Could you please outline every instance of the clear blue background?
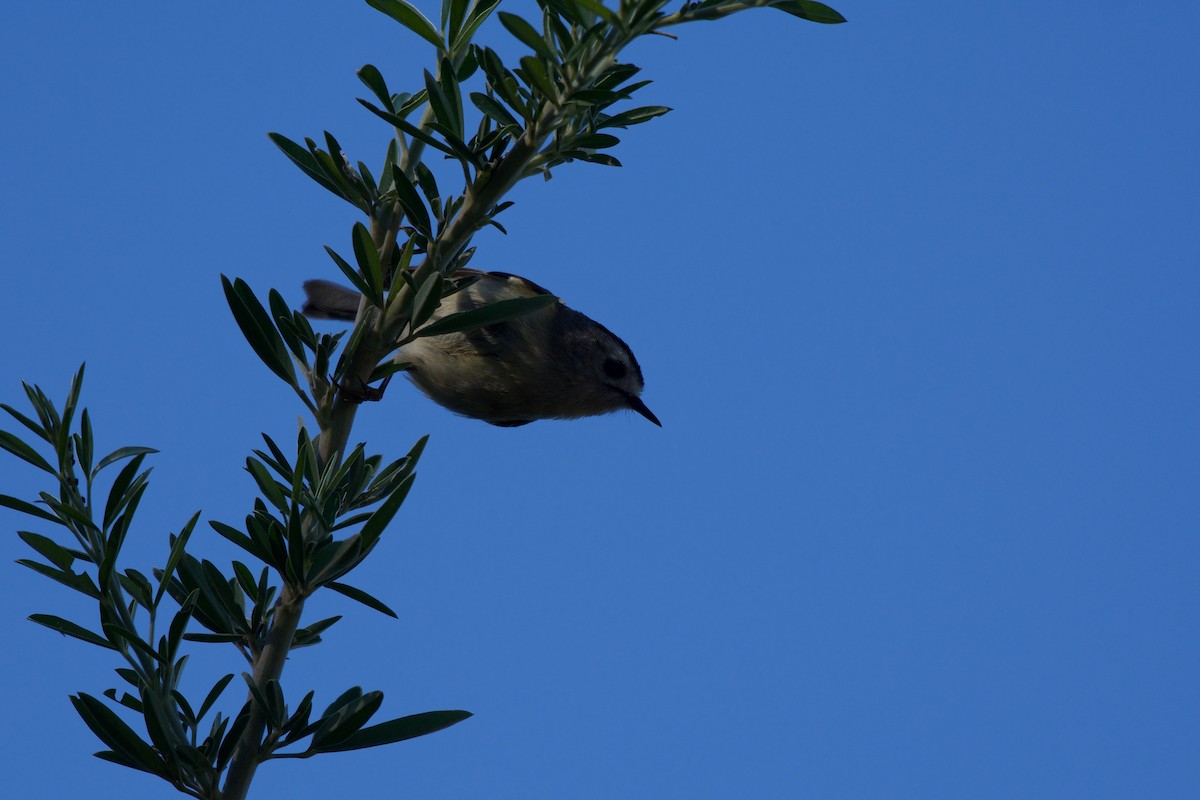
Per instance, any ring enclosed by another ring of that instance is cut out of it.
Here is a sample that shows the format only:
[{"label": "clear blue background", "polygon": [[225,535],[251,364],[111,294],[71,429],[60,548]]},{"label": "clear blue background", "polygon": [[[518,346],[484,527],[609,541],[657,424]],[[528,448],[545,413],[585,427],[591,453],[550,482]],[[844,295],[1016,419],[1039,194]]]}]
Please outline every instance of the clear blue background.
[{"label": "clear blue background", "polygon": [[[511,235],[480,234],[477,265],[525,274],[623,335],[638,352],[661,431],[633,414],[504,430],[450,415],[402,384],[360,414],[353,437],[394,458],[430,432],[417,486],[394,527],[354,580],[399,610],[400,621],[318,595],[308,618],[348,613],[319,647],[295,653],[284,676],[292,702],[311,685],[322,705],[352,684],[385,690],[384,716],[463,707],[477,716],[446,732],[390,748],[263,767],[255,797],[581,798],[1192,798],[1200,796],[1200,494],[1198,56],[1196,4],[884,2],[842,1],[850,25],[821,27],[765,9],[644,41],[626,55],[656,81],[637,98],[677,110],[624,136],[620,171],[580,163],[519,187],[504,220]],[[357,67],[375,62],[396,89],[413,87],[432,49],[360,2],[6,4],[0,14],[3,349],[0,400],[23,405],[19,379],[40,383],[59,401],[78,362],[88,361],[85,395],[103,449],[142,443],[162,450],[126,562],[144,570],[165,561],[167,536],[193,514],[237,523],[253,499],[242,461],[262,430],[290,442],[301,407],[243,343],[220,294],[221,271],[299,302],[302,279],[336,274],[321,245],[348,251],[353,210],[302,177],[264,137],[272,129],[297,139],[333,130],[352,157],[379,164],[389,130],[358,106]],[[25,621],[35,611],[94,621],[92,607],[11,561],[30,554],[12,530],[44,527],[5,510],[2,591],[5,797],[163,798],[167,785],[90,757],[99,747],[65,697],[114,685],[113,658]],[[192,659],[192,691],[243,667],[233,651],[210,647]],[[2,491],[27,496],[44,487],[31,467],[0,459]],[[206,527],[194,540],[197,553],[225,564],[237,553]],[[480,37],[518,52],[496,23]]]}]

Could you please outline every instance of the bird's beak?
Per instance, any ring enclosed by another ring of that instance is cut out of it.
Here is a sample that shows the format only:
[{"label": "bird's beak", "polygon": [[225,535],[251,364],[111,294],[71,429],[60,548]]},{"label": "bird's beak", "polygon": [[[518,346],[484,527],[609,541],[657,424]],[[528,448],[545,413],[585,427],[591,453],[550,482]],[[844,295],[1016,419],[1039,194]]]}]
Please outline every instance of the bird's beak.
[{"label": "bird's beak", "polygon": [[629,407],[656,425],[662,428],[662,424],[640,398],[630,393],[626,393],[626,397]]}]

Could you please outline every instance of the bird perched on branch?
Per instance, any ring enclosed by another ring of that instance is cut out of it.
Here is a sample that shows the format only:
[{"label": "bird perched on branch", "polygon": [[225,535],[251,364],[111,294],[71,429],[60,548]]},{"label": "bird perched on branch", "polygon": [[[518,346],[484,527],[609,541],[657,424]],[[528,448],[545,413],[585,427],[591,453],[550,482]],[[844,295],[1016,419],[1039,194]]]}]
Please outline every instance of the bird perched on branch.
[{"label": "bird perched on branch", "polygon": [[[406,370],[411,381],[431,399],[453,412],[504,427],[515,427],[540,419],[574,419],[630,408],[658,426],[662,424],[640,398],[644,383],[641,369],[629,346],[611,331],[583,314],[555,300],[551,305],[502,322],[459,332],[417,338],[396,350],[395,359],[412,365]],[[460,269],[455,275],[476,278],[465,288],[445,298],[423,328],[451,314],[463,312],[508,299],[551,294],[537,284],[513,274]],[[354,322],[361,297],[358,291],[323,280],[305,281],[307,299],[302,312],[313,318]]]}]

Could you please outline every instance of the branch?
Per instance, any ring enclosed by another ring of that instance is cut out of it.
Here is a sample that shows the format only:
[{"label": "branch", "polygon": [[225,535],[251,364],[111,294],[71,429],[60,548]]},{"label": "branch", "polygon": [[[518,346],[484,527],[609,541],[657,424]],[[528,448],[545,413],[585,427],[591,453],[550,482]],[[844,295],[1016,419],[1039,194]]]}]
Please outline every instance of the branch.
[{"label": "branch", "polygon": [[[297,594],[290,585],[285,584],[275,608],[270,633],[254,667],[253,680],[256,686],[265,687],[269,681],[279,681],[303,611],[304,597]],[[263,758],[262,743],[266,725],[265,711],[252,697],[249,721],[233,756],[222,792],[222,800],[245,800],[257,768]]]}]

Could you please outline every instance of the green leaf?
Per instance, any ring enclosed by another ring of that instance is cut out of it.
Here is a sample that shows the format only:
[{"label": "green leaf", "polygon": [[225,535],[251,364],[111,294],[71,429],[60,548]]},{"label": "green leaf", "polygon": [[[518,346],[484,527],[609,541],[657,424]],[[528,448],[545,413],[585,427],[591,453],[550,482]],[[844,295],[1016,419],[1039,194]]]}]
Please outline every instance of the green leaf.
[{"label": "green leaf", "polygon": [[483,48],[481,65],[488,77],[488,85],[494,93],[514,110],[525,120],[531,120],[536,113],[525,102],[518,88],[516,76],[506,68],[498,55],[491,48]]},{"label": "green leaf", "polygon": [[398,615],[388,606],[364,591],[348,585],[332,581],[325,584],[326,587],[382,613],[398,619]]},{"label": "green leaf", "polygon": [[535,30],[529,22],[519,16],[506,12],[499,12],[498,17],[505,28],[515,37],[531,49],[541,58],[552,63],[557,61],[557,57],[554,51],[541,35]]},{"label": "green leaf", "polygon": [[161,757],[122,720],[98,699],[83,693],[70,698],[73,705],[90,729],[120,758],[128,765],[151,774],[166,775],[166,769]]},{"label": "green leaf", "polygon": [[606,89],[584,89],[573,92],[569,98],[570,102],[583,104],[598,110],[628,97],[627,94]]},{"label": "green leaf", "polygon": [[367,196],[363,184],[353,172],[335,138],[329,132],[324,133],[328,150],[321,150],[312,139],[306,138],[305,143],[311,152],[316,164],[328,181],[337,186],[339,196],[367,213],[371,211],[371,198]]},{"label": "green leaf", "polygon": [[464,166],[464,175],[469,177],[469,173],[465,169],[467,165],[480,166],[481,162],[480,155],[473,150],[449,127],[444,125],[437,121],[429,122],[429,129],[442,135],[446,143],[451,149],[455,158]]},{"label": "green leaf", "polygon": [[331,248],[326,245],[325,250],[341,271],[360,293],[367,296],[371,296],[371,289],[363,278],[354,267]]},{"label": "green leaf", "polygon": [[276,289],[271,289],[268,294],[271,317],[292,355],[302,363],[306,363],[304,346],[293,323],[294,312],[290,309],[280,293]]},{"label": "green leaf", "polygon": [[432,236],[432,227],[430,217],[416,189],[397,164],[392,166],[393,179],[398,200],[406,215],[415,228],[428,236]]},{"label": "green leaf", "polygon": [[369,552],[399,509],[411,488],[415,475],[409,474],[399,485],[378,509],[374,511],[361,530],[360,535],[362,539],[364,552]]},{"label": "green leaf", "polygon": [[[444,219],[441,215],[442,208],[440,191],[437,186],[435,177],[424,163],[417,163],[415,170],[415,183],[423,195],[426,203],[431,210],[440,225],[444,223]],[[398,288],[396,276],[393,274],[393,289]]]},{"label": "green leaf", "polygon": [[41,389],[37,386],[30,387],[22,381],[22,386],[42,425],[47,434],[47,441],[53,441],[52,435],[60,428],[60,420],[53,404]]},{"label": "green leaf", "polygon": [[232,282],[224,275],[220,276],[228,304],[244,336],[266,366],[279,377],[298,390],[294,369],[281,336],[264,308],[246,282],[239,278]]},{"label": "green leaf", "polygon": [[45,520],[56,523],[61,524],[61,520],[54,515],[42,509],[35,505],[11,496],[5,495],[0,495],[0,506],[8,507],[17,511]]},{"label": "green leaf", "polygon": [[333,715],[323,719],[313,736],[310,750],[317,752],[327,751],[356,732],[378,711],[383,699],[383,693],[378,691],[370,691],[343,706]]},{"label": "green leaf", "polygon": [[237,745],[249,723],[251,712],[251,704],[248,700],[243,706],[223,737],[219,746],[216,763],[216,769],[221,772],[229,762]]},{"label": "green leaf", "polygon": [[192,591],[173,617],[169,627],[166,645],[160,653],[164,661],[169,663],[174,660],[181,639],[191,618],[191,612],[195,605],[195,601],[199,593],[198,589]]},{"label": "green leaf", "polygon": [[363,692],[361,687],[355,686],[347,690],[337,697],[324,711],[321,716],[322,721],[335,715],[337,712],[363,696]]},{"label": "green leaf", "polygon": [[308,646],[321,642],[320,634],[341,619],[341,616],[335,616],[330,618],[324,619],[296,631],[293,640],[292,647],[296,648]]},{"label": "green leaf", "polygon": [[150,454],[154,454],[160,452],[153,448],[136,446],[130,446],[117,449],[100,460],[90,475],[94,478],[106,467],[123,459],[136,456]]},{"label": "green leaf", "polygon": [[189,538],[200,516],[200,511],[197,511],[187,522],[172,544],[169,556],[161,575],[158,575],[159,587],[155,595],[153,603],[157,607],[184,553]]},{"label": "green leaf", "polygon": [[138,489],[144,482],[143,476],[137,476],[137,472],[145,458],[145,454],[138,454],[120,472],[111,487],[108,495],[103,518],[103,528],[108,529],[123,509],[128,506]]},{"label": "green leaf", "polygon": [[386,14],[439,49],[445,51],[445,46],[435,26],[419,11],[404,0],[367,0],[368,5]]},{"label": "green leaf", "polygon": [[770,7],[775,8],[791,15],[814,22],[829,24],[843,23],[847,21],[843,15],[825,4],[811,0],[780,0],[780,2],[772,3]]},{"label": "green leaf", "polygon": [[31,447],[13,434],[0,430],[0,447],[27,462],[53,475],[57,475],[58,471]]},{"label": "green leaf", "polygon": [[436,79],[429,71],[425,69],[424,74],[425,86],[430,105],[433,110],[435,119],[441,123],[447,129],[461,136],[461,127],[447,95]]},{"label": "green leaf", "polygon": [[131,695],[127,692],[123,692],[120,698],[117,697],[117,692],[115,688],[111,688],[104,691],[104,695],[110,699],[138,713],[143,713],[144,707],[141,701]]},{"label": "green leaf", "polygon": [[62,453],[67,452],[67,447],[70,437],[71,424],[81,391],[85,368],[85,364],[81,364],[80,368],[73,377],[63,409],[57,445],[57,452]]},{"label": "green leaf", "polygon": [[598,16],[606,22],[613,24],[616,22],[616,15],[598,0],[574,0],[574,2]]},{"label": "green leaf", "polygon": [[354,253],[362,275],[369,290],[366,294],[372,304],[378,307],[382,307],[383,271],[378,251],[370,232],[361,222],[355,222],[352,235]]},{"label": "green leaf", "polygon": [[394,112],[390,93],[382,75],[374,65],[366,64],[355,73],[380,101],[383,107]]},{"label": "green leaf", "polygon": [[269,719],[271,728],[278,728],[282,723],[282,705],[276,703],[277,696],[273,689],[277,688],[277,681],[268,680],[265,687],[259,687],[249,673],[242,673],[243,678],[247,684],[252,696],[259,707]]},{"label": "green leaf", "polygon": [[607,166],[618,167],[622,166],[620,161],[611,155],[599,153],[574,153],[573,157],[586,162],[595,163]]},{"label": "green leaf", "polygon": [[75,558],[65,549],[49,538],[40,534],[19,530],[18,534],[20,538],[52,564],[62,570],[69,570]]},{"label": "green leaf", "polygon": [[314,155],[307,149],[280,134],[272,132],[267,136],[292,162],[314,181],[342,199],[347,199],[341,187],[335,182],[330,180]]},{"label": "green leaf", "polygon": [[53,615],[43,614],[33,614],[28,617],[31,621],[49,628],[67,636],[108,649],[116,649],[113,644],[101,636],[70,621]]},{"label": "green leaf", "polygon": [[558,94],[553,81],[549,76],[541,62],[530,56],[520,57],[520,62],[527,85],[538,90],[546,99],[553,101],[557,99]]},{"label": "green leaf", "polygon": [[472,716],[470,712],[459,710],[444,710],[419,713],[361,729],[339,742],[322,746],[319,752],[340,752],[384,745],[406,740],[433,733],[447,728]]},{"label": "green leaf", "polygon": [[147,609],[153,607],[152,596],[152,587],[148,578],[137,569],[127,569],[124,574],[118,574],[117,577],[123,589],[137,604]]},{"label": "green leaf", "polygon": [[449,105],[449,110],[453,118],[451,127],[456,138],[460,141],[464,138],[464,129],[463,106],[460,86],[453,63],[447,57],[442,59],[439,67],[437,81],[442,90]]},{"label": "green leaf", "polygon": [[262,550],[255,541],[245,534],[226,524],[216,521],[209,521],[209,525],[219,534],[265,563],[273,563],[268,554]]},{"label": "green leaf", "polygon": [[313,553],[307,571],[303,578],[306,585],[315,586],[321,585],[325,580],[338,577],[347,572],[359,563],[364,555],[360,535],[356,534],[344,540],[326,542]]},{"label": "green leaf", "polygon": [[2,409],[21,423],[32,432],[44,441],[51,442],[51,439],[45,428],[38,422],[21,413],[14,408],[6,404],[0,404],[0,409]]},{"label": "green leaf", "polygon": [[92,467],[92,460],[94,453],[94,441],[92,427],[88,410],[85,408],[82,412],[80,422],[80,432],[75,437],[75,446],[80,466],[85,476],[90,475]]},{"label": "green leaf", "polygon": [[442,25],[449,42],[456,42],[471,0],[443,0],[442,7]]},{"label": "green leaf", "polygon": [[194,633],[184,633],[183,640],[204,643],[230,643],[245,642],[246,638],[245,634],[216,634]]},{"label": "green leaf", "polygon": [[645,122],[656,117],[661,116],[671,111],[670,107],[660,106],[645,106],[627,110],[611,116],[600,123],[599,127],[615,127],[624,128],[628,126]]},{"label": "green leaf", "polygon": [[72,505],[63,503],[46,492],[39,492],[39,498],[53,511],[60,515],[54,520],[68,527],[73,523],[90,532],[99,534],[100,530],[87,514]]},{"label": "green leaf", "polygon": [[[452,149],[432,136],[426,131],[407,121],[401,116],[380,109],[362,98],[358,98],[358,102],[374,114],[385,120],[405,133],[448,155],[457,157]],[[395,166],[395,161],[390,161],[388,166]],[[421,94],[422,98],[426,94],[422,90]]]},{"label": "green leaf", "polygon": [[477,30],[499,4],[501,0],[480,0],[470,12],[462,28],[457,34],[451,48],[456,52],[469,42]]},{"label": "green leaf", "polygon": [[95,599],[100,598],[100,592],[88,574],[84,573],[78,573],[68,570],[59,570],[45,564],[27,559],[17,559],[16,563],[25,566],[42,575]]},{"label": "green leaf", "polygon": [[508,111],[502,104],[493,97],[479,92],[471,92],[469,96],[473,104],[482,112],[501,124],[515,127],[519,129],[521,125]]},{"label": "green leaf", "polygon": [[434,272],[426,277],[420,286],[413,303],[411,325],[414,329],[428,320],[436,311],[441,301],[444,278],[438,273]]},{"label": "green leaf", "polygon": [[621,142],[617,137],[609,134],[599,133],[594,133],[582,136],[572,142],[573,147],[588,149],[601,149],[615,146]]},{"label": "green leaf", "polygon": [[158,662],[165,665],[167,663],[155,649],[141,639],[136,632],[120,624],[113,622],[106,622],[101,625],[108,639],[118,645],[128,645]]},{"label": "green leaf", "polygon": [[471,310],[448,315],[433,322],[416,332],[415,337],[434,336],[469,330],[506,321],[541,310],[558,302],[558,298],[552,295],[538,295],[531,297],[515,298],[496,302]]},{"label": "green leaf", "polygon": [[366,383],[373,384],[395,373],[405,371],[412,367],[411,362],[397,361],[390,361],[383,364],[377,365]]},{"label": "green leaf", "polygon": [[115,517],[104,546],[104,553],[99,568],[98,581],[101,586],[106,586],[120,552],[138,506],[148,486],[148,476],[150,471],[146,470],[136,477],[115,508],[114,513],[120,515]]}]

